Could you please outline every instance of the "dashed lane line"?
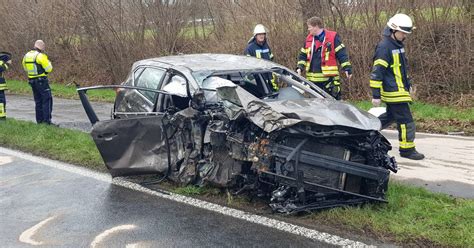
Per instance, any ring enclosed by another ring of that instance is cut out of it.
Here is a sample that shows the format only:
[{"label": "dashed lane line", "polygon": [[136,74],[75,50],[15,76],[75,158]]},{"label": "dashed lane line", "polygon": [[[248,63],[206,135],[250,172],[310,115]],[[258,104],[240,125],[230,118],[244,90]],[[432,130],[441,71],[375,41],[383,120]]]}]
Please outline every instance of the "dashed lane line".
[{"label": "dashed lane line", "polygon": [[304,227],[278,220],[262,216],[204,201],[173,193],[165,194],[146,188],[138,184],[118,178],[111,179],[110,174],[96,172],[91,170],[60,162],[12,150],[6,148],[0,147],[0,153],[2,153],[17,157],[54,168],[88,177],[134,190],[178,202],[215,212],[253,223],[258,224],[272,228],[289,233],[299,235],[317,241],[333,245],[345,247],[369,247],[369,245],[361,242],[348,239],[338,236]]},{"label": "dashed lane line", "polygon": [[96,236],[93,241],[90,245],[91,248],[95,248],[96,247],[104,240],[109,236],[113,235],[114,233],[128,230],[132,230],[136,228],[136,226],[134,225],[121,225],[109,229]]},{"label": "dashed lane line", "polygon": [[57,217],[58,216],[52,216],[42,221],[30,228],[24,231],[19,237],[19,241],[24,243],[36,246],[41,245],[45,242],[39,241],[37,241],[32,238],[38,231],[41,228],[49,222]]}]

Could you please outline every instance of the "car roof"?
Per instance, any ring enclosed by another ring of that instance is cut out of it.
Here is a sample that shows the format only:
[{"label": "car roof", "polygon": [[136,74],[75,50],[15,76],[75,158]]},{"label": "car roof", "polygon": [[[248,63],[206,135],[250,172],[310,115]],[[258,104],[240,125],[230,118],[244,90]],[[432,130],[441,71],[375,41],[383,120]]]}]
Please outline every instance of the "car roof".
[{"label": "car roof", "polygon": [[176,67],[186,68],[192,72],[207,71],[222,71],[247,70],[270,69],[276,67],[282,67],[282,66],[267,60],[259,59],[253,57],[247,56],[227,54],[218,54],[206,53],[204,54],[193,54],[170,56],[161,57],[142,60],[136,62],[134,66],[147,65],[154,65],[167,68],[178,68]]}]

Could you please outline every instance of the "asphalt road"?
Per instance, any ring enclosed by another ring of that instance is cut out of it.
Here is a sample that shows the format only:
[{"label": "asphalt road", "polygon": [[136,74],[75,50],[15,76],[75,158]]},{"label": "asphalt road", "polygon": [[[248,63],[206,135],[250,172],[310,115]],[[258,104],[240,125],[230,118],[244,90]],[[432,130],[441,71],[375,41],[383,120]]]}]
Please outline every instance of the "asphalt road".
[{"label": "asphalt road", "polygon": [[393,144],[393,149],[389,154],[395,156],[400,168],[398,173],[390,175],[392,179],[423,187],[431,191],[436,192],[443,193],[459,197],[474,199],[474,137],[470,137],[417,133],[415,142],[417,146],[418,151],[425,154],[425,159],[420,161],[415,161],[400,157],[398,153],[398,133],[395,131],[383,131],[384,135]]},{"label": "asphalt road", "polygon": [[[53,98],[53,103],[52,122],[59,125],[64,128],[69,128],[87,132],[91,130],[91,125],[83,108],[79,100],[71,100],[67,99]],[[32,96],[13,95],[7,95],[7,117],[35,122],[35,106]],[[92,102],[95,111],[100,120],[110,119],[111,111],[113,104],[111,103],[98,103]]]},{"label": "asphalt road", "polygon": [[[222,209],[209,203],[196,202],[183,196],[175,195],[161,195],[152,191],[140,190],[140,186],[118,179],[111,180],[109,175],[88,170],[6,149],[0,147],[0,243],[2,247],[29,247],[33,246],[50,247],[237,247],[332,247],[336,245],[365,246],[366,244],[350,240],[281,222],[230,209]],[[205,204],[199,207],[193,206],[199,203]]]},{"label": "asphalt road", "polygon": [[[458,136],[417,133],[415,142],[419,151],[425,154],[426,158],[421,161],[415,161],[406,159],[399,156],[398,151],[397,131],[384,130],[383,133],[393,145],[393,150],[389,153],[396,158],[400,168],[398,174],[392,174],[392,179],[401,181],[418,186],[424,187],[434,192],[439,192],[449,194],[457,197],[474,198],[474,137],[466,137]],[[60,127],[71,128],[89,132],[91,126],[79,100],[68,100],[55,98],[53,110],[53,122],[58,123]],[[31,96],[27,96],[7,95],[7,116],[18,119],[25,120],[34,121],[34,103]],[[100,120],[109,119],[111,111],[112,104],[97,103],[93,103],[94,108]]]}]

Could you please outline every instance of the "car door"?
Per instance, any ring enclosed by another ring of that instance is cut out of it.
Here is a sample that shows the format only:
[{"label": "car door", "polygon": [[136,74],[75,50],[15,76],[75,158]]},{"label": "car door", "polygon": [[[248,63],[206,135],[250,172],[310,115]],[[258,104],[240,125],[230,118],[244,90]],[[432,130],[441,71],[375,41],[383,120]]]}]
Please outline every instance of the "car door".
[{"label": "car door", "polygon": [[165,173],[168,167],[168,151],[165,128],[163,124],[164,113],[160,112],[154,112],[156,100],[161,93],[156,92],[165,77],[166,72],[158,68],[145,67],[135,70],[134,74],[136,87],[140,87],[154,89],[155,92],[138,89],[122,90],[122,95],[117,95],[122,98],[116,100],[114,119],[102,121],[95,123],[91,132],[92,137],[109,171],[112,176],[122,176],[144,174]]},{"label": "car door", "polygon": [[[132,89],[120,89],[118,92],[115,104],[115,115],[120,118],[122,115],[136,113],[138,114],[153,111],[155,103],[158,96],[155,92]],[[139,66],[133,71],[124,85],[128,85],[145,88],[155,89],[159,88],[166,74],[166,70],[162,68],[146,66]]]},{"label": "car door", "polygon": [[165,173],[168,167],[168,153],[166,130],[163,123],[164,113],[158,113],[153,116],[137,116],[129,118],[107,120],[97,122],[92,128],[91,135],[112,177],[119,176],[146,174]]}]

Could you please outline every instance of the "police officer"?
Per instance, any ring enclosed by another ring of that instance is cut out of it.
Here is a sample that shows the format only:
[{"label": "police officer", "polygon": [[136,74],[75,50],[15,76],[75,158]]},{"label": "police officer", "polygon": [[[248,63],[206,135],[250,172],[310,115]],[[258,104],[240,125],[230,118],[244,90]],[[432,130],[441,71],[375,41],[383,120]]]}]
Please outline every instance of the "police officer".
[{"label": "police officer", "polygon": [[11,54],[7,52],[0,52],[0,120],[5,120],[6,118],[6,103],[5,90],[7,90],[7,87],[5,79],[3,73],[8,69],[11,64]]},{"label": "police officer", "polygon": [[318,17],[312,17],[307,20],[307,25],[309,33],[306,38],[305,42],[299,53],[298,59],[297,70],[298,74],[306,73],[306,78],[315,84],[338,100],[342,99],[341,98],[340,79],[339,74],[338,63],[345,72],[346,76],[349,80],[352,76],[352,67],[347,52],[346,48],[337,32],[325,29],[322,19]]},{"label": "police officer", "polygon": [[53,70],[52,65],[44,51],[45,51],[45,43],[41,40],[37,40],[34,44],[34,48],[24,55],[22,63],[29,79],[29,83],[32,88],[35,104],[36,119],[37,123],[53,124],[51,122],[52,104],[53,104],[51,91],[47,75]]},{"label": "police officer", "polygon": [[387,22],[387,26],[383,32],[383,39],[378,43],[373,60],[373,68],[370,77],[370,86],[372,89],[372,102],[375,107],[379,106],[382,101],[386,103],[388,111],[379,117],[382,123],[382,128],[388,127],[392,122],[396,122],[399,135],[399,151],[401,156],[409,159],[420,160],[424,158],[424,155],[416,151],[414,142],[415,136],[415,124],[409,106],[412,101],[410,94],[410,82],[407,73],[407,62],[403,42],[407,36],[414,29],[412,21],[410,17],[404,14],[396,14]]}]

